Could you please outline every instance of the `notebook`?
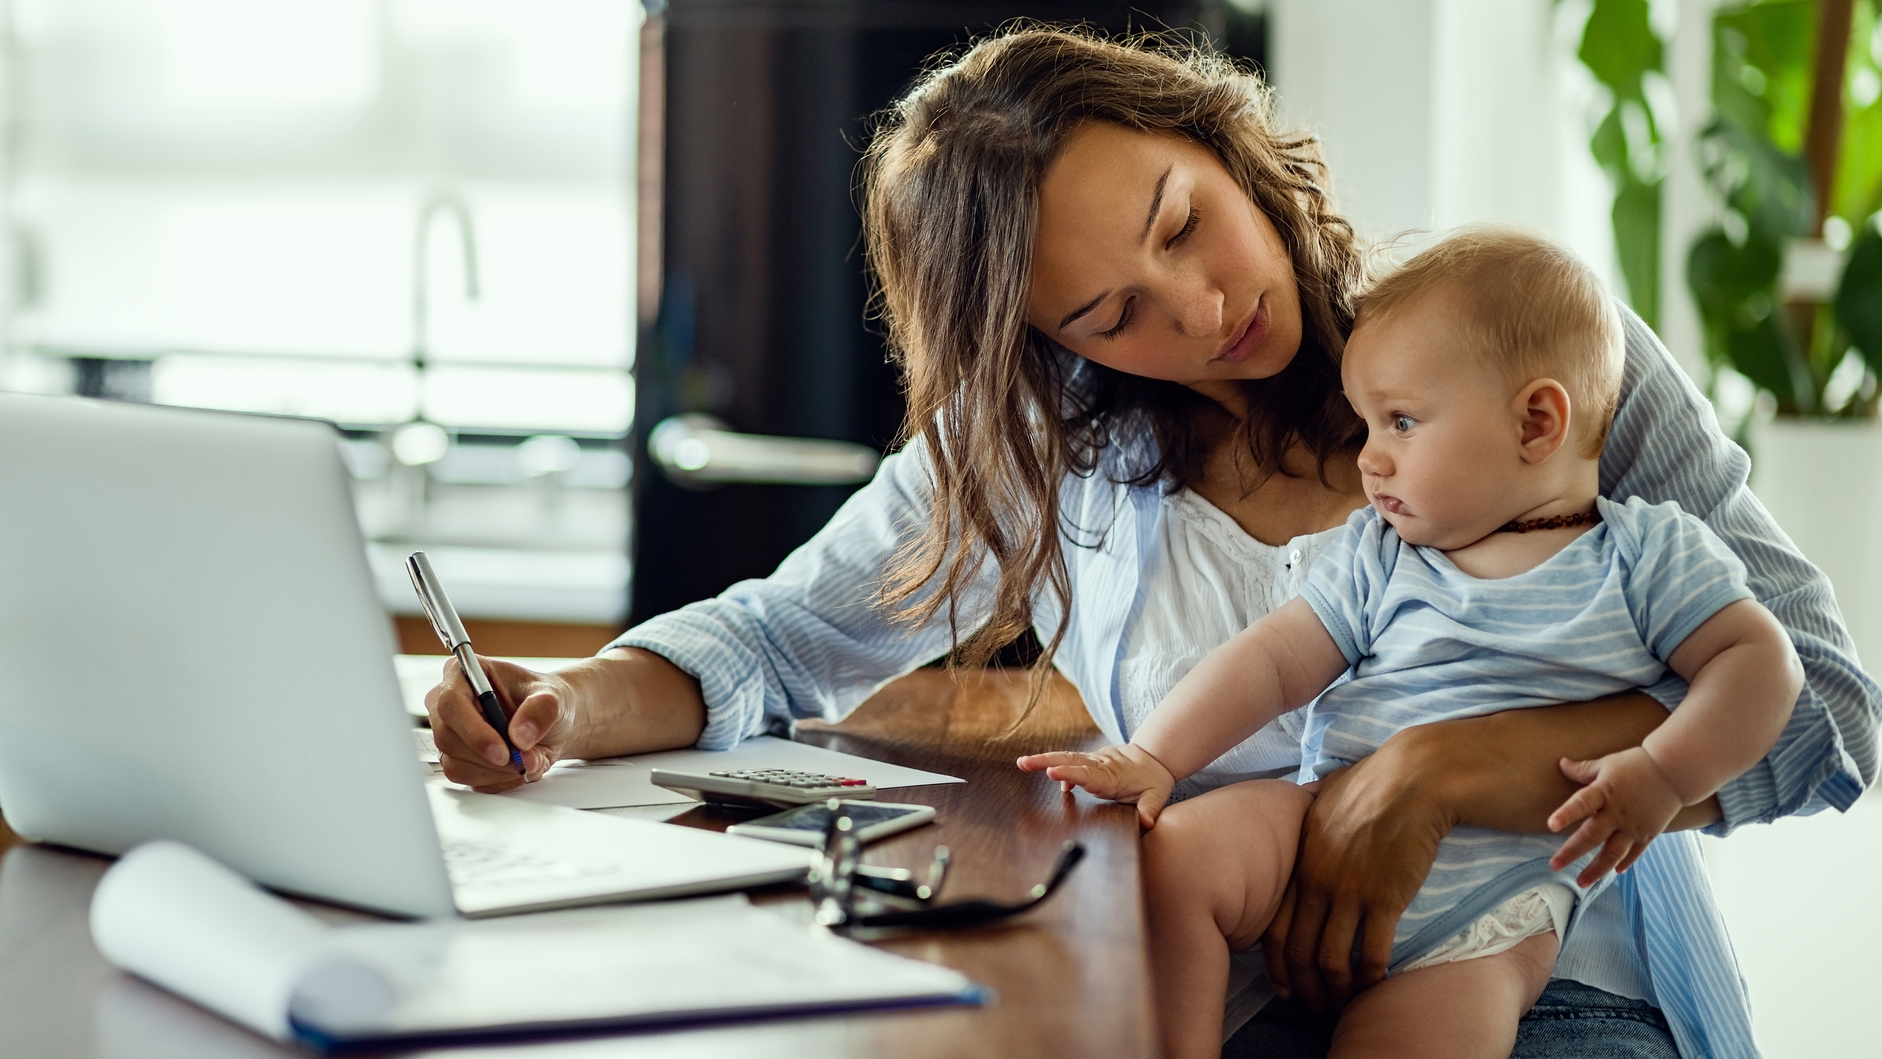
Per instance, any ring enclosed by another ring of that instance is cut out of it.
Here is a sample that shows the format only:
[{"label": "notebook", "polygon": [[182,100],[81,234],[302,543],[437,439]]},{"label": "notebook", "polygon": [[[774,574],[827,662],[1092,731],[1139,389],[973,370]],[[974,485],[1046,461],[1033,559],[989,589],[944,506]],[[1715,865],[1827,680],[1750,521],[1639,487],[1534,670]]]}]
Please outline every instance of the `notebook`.
[{"label": "notebook", "polygon": [[272,1039],[295,1042],[312,1053],[483,1040],[539,1033],[670,1027],[734,1020],[986,1002],[989,992],[953,970],[884,953],[752,905],[740,895],[528,915],[485,921],[445,921],[329,927],[186,845],[155,841],[131,851],[107,872],[93,899],[90,927],[99,950],[116,965]]}]

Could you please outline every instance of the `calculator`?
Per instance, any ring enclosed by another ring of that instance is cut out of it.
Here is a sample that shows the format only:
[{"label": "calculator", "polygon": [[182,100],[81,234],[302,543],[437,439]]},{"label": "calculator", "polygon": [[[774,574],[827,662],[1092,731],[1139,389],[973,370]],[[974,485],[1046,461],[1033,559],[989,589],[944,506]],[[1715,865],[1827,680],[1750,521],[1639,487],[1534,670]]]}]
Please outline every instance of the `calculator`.
[{"label": "calculator", "polygon": [[786,808],[836,797],[851,800],[874,800],[876,790],[866,780],[786,769],[756,769],[717,771],[703,774],[654,769],[650,778],[655,785],[705,801],[732,805]]}]

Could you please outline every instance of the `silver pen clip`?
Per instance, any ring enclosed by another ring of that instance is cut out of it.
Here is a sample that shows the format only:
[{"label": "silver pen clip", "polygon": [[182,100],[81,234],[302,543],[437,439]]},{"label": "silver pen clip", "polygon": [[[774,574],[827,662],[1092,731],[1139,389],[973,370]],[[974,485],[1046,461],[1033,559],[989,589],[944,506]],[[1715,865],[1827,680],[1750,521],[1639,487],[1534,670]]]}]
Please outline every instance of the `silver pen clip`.
[{"label": "silver pen clip", "polygon": [[410,554],[406,562],[407,571],[426,614],[448,652],[455,653],[460,646],[468,643],[470,639],[430,565],[427,555],[421,550]]}]

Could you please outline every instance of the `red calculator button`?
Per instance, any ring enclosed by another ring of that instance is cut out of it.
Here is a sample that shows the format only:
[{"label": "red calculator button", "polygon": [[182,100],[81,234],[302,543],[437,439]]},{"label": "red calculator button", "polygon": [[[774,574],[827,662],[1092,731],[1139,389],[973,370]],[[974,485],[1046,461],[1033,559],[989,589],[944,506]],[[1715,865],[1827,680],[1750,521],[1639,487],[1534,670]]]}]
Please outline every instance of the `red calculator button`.
[{"label": "red calculator button", "polygon": [[846,778],[842,778],[837,782],[842,786],[856,786],[867,785],[865,781],[860,779]]}]

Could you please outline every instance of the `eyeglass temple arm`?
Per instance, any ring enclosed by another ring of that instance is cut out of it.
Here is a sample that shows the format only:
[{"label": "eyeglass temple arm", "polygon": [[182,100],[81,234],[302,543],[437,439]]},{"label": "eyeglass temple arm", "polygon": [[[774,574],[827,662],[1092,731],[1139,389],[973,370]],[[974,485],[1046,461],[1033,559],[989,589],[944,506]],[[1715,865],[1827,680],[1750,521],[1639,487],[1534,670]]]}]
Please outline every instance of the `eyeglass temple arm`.
[{"label": "eyeglass temple arm", "polygon": [[1061,885],[1087,854],[1087,850],[1083,844],[1074,840],[1068,840],[1063,846],[1061,855],[1052,874],[1046,883],[1036,886],[1033,891],[1034,900],[1042,900]]},{"label": "eyeglass temple arm", "polygon": [[938,897],[944,885],[950,864],[950,853],[947,846],[936,846],[927,882],[921,885],[914,882],[914,874],[911,870],[860,864],[855,868],[855,882],[857,886],[889,896],[926,903]]},{"label": "eyeglass temple arm", "polygon": [[1025,912],[1043,902],[1059,887],[1086,854],[1085,846],[1075,841],[1068,841],[1052,874],[1047,881],[1034,887],[1025,899],[1009,904],[980,899],[972,899],[907,911],[890,911],[851,918],[843,925],[849,929],[910,927],[945,928],[964,928],[1008,918]]}]

